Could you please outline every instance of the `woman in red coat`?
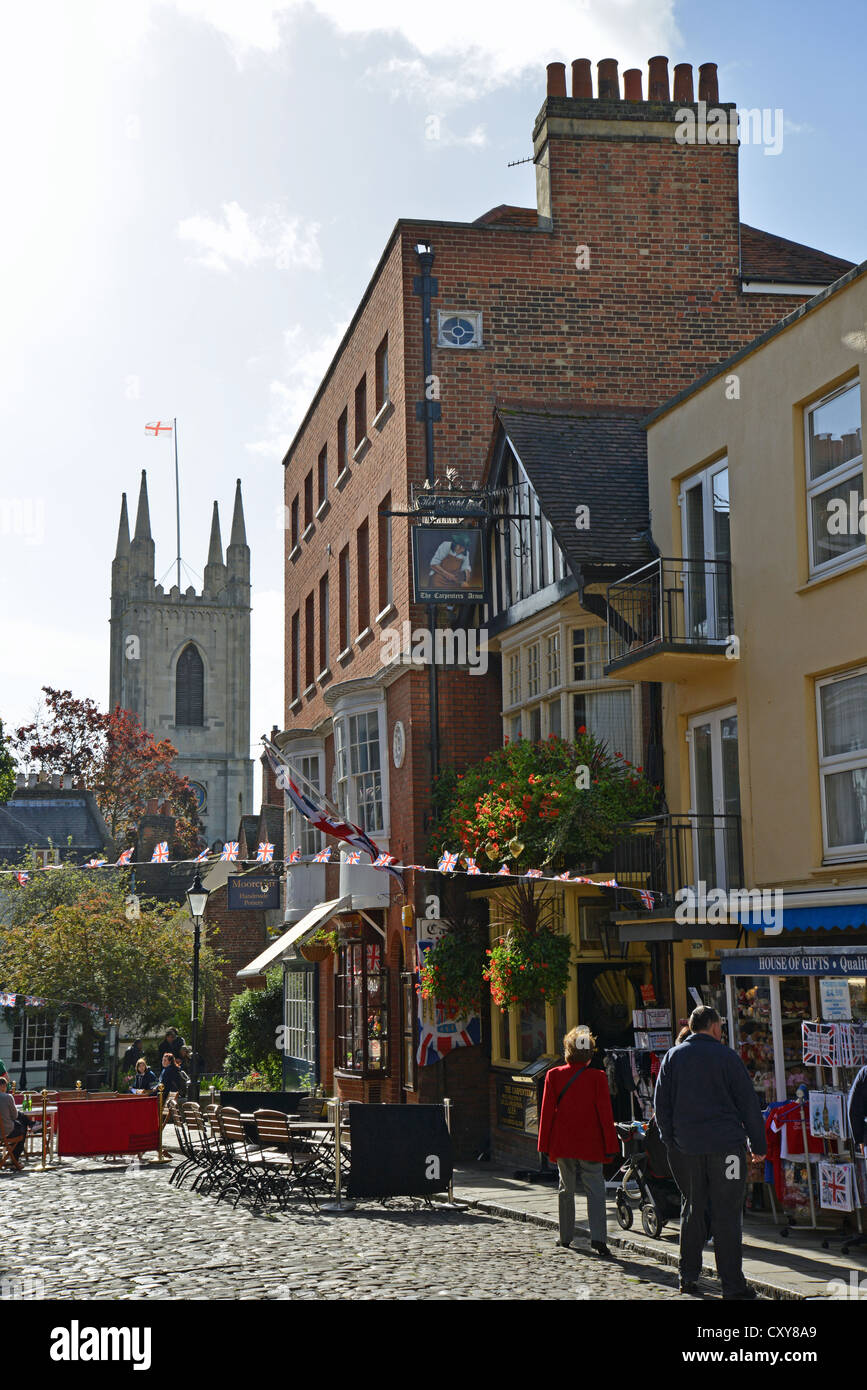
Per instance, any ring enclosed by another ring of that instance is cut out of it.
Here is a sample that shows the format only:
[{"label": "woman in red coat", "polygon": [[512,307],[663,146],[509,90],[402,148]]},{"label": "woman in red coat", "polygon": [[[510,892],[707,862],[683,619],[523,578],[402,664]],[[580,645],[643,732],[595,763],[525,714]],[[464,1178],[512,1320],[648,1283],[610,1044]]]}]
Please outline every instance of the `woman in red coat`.
[{"label": "woman in red coat", "polygon": [[574,1234],[576,1181],[579,1175],[587,1200],[592,1249],[601,1256],[608,1257],[607,1222],[603,1162],[619,1152],[606,1074],[589,1066],[595,1047],[595,1040],[585,1025],[571,1030],[564,1038],[565,1065],[550,1070],[546,1075],[539,1129],[538,1150],[557,1161],[559,1173],[559,1246],[570,1246]]}]

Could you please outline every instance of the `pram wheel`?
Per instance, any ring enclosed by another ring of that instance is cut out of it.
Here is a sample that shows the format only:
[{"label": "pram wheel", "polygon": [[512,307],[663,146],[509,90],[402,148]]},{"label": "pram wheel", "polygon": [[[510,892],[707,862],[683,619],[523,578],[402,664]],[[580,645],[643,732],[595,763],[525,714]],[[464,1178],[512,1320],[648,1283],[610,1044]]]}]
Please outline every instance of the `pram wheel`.
[{"label": "pram wheel", "polygon": [[629,1230],[633,1224],[633,1211],[629,1201],[625,1194],[618,1193],[615,1199],[617,1220],[622,1229]]},{"label": "pram wheel", "polygon": [[641,1222],[645,1234],[652,1238],[658,1237],[662,1228],[663,1223],[657,1208],[653,1202],[649,1201],[643,1204],[641,1208]]}]

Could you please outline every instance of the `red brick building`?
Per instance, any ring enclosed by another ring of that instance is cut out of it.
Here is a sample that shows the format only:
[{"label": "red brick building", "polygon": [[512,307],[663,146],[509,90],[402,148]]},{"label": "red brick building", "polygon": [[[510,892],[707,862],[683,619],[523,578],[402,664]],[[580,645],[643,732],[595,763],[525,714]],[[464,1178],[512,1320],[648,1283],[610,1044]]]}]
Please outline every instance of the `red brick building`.
[{"label": "red brick building", "polygon": [[[464,488],[484,482],[499,428],[495,410],[623,413],[632,419],[675,394],[848,268],[848,263],[740,223],[736,145],[678,142],[678,112],[695,106],[691,67],[678,65],[670,93],[667,59],[651,59],[646,100],[640,71],[627,72],[622,96],[615,62],[601,63],[594,98],[589,61],[573,62],[571,97],[562,63],[548,66],[548,93],[534,124],[537,207],[496,207],[473,222],[398,220],[351,323],[284,459],[286,524],[286,670],[284,750],[307,779],[402,862],[423,862],[430,826],[432,778],[438,766],[464,765],[502,742],[504,698],[496,659],[483,676],[454,663],[432,671],[383,659],[382,634],[389,629],[424,629],[428,610],[412,602],[411,524],[405,515],[413,491],[455,469]],[[320,1078],[348,1098],[395,1101],[451,1095],[466,1116],[465,1147],[485,1146],[488,1079],[483,1048],[459,1049],[438,1066],[414,1067],[414,997],[409,976],[414,938],[403,926],[401,895],[381,871],[337,865],[298,865],[288,881],[286,911],[290,924],[324,901],[360,936],[318,969],[318,1018]],[[321,841],[292,814],[284,842],[311,854]],[[417,912],[438,884],[408,874],[409,901]],[[718,107],[715,66],[700,68],[698,98]],[[561,583],[569,568],[568,553],[557,562]],[[516,605],[506,625],[531,611]]]}]

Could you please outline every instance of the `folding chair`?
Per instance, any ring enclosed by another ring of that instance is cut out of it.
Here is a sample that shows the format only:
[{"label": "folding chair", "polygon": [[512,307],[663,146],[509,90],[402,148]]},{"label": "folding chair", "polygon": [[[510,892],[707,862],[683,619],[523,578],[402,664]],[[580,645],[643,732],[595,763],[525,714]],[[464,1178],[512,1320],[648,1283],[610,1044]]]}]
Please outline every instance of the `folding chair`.
[{"label": "folding chair", "polygon": [[217,1126],[221,1139],[227,1164],[227,1176],[220,1188],[217,1198],[218,1202],[232,1191],[236,1192],[233,1210],[241,1200],[252,1191],[254,1208],[267,1205],[268,1193],[267,1175],[261,1156],[257,1159],[250,1156],[246,1135],[237,1110],[223,1107],[217,1119]]},{"label": "folding chair", "polygon": [[291,1132],[287,1115],[283,1112],[264,1110],[254,1111],[259,1140],[263,1147],[261,1161],[269,1191],[276,1199],[281,1210],[286,1210],[293,1193],[296,1189],[316,1212],[316,1191],[329,1191],[329,1185],[318,1170],[320,1165],[315,1146]]},{"label": "folding chair", "polygon": [[24,1135],[7,1138],[0,1135],[0,1169],[9,1166],[15,1171],[22,1171],[22,1165],[18,1160],[18,1153],[24,1141]]}]

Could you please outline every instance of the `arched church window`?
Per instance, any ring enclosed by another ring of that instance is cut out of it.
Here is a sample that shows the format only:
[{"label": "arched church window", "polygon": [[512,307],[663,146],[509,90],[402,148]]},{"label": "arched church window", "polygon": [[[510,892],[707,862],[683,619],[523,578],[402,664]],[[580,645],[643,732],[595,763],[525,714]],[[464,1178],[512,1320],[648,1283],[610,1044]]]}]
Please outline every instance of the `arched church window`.
[{"label": "arched church window", "polygon": [[203,725],[204,666],[201,656],[195,645],[191,643],[184,648],[177,662],[176,675],[176,704],[175,725]]}]

